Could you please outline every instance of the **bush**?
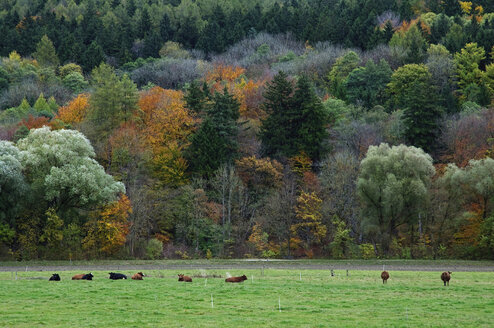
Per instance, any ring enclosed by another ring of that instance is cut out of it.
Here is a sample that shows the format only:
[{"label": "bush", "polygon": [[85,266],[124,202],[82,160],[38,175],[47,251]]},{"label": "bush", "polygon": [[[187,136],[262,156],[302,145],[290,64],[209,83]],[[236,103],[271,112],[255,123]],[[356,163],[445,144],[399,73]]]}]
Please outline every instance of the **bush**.
[{"label": "bush", "polygon": [[161,258],[163,250],[163,245],[161,241],[157,239],[153,238],[148,241],[146,248],[146,258],[152,260],[158,259]]},{"label": "bush", "polygon": [[191,57],[188,51],[184,49],[183,48],[181,44],[176,42],[171,41],[167,41],[159,51],[159,54],[161,58],[166,57],[178,59],[188,59]]},{"label": "bush", "polygon": [[361,244],[359,247],[363,259],[371,259],[376,258],[376,256],[374,248],[372,244]]},{"label": "bush", "polygon": [[64,77],[62,82],[64,86],[71,90],[71,91],[75,93],[79,93],[81,92],[88,87],[88,83],[84,78],[82,74],[78,72],[71,72]]},{"label": "bush", "polygon": [[73,63],[69,63],[65,65],[60,67],[59,68],[59,74],[62,79],[63,79],[70,74],[74,73],[78,73],[82,75],[82,68],[78,65]]}]

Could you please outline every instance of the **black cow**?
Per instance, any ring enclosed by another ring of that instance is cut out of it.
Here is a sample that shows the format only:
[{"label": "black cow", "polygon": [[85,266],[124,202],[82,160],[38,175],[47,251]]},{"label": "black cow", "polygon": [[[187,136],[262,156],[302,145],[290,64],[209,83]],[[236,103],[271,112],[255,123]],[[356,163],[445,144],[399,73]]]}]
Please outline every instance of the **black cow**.
[{"label": "black cow", "polygon": [[50,277],[49,281],[60,281],[61,279],[59,275],[60,274],[54,274]]},{"label": "black cow", "polygon": [[123,274],[119,273],[110,272],[110,274],[109,272],[110,275],[109,279],[114,280],[123,279],[127,279],[127,276]]},{"label": "black cow", "polygon": [[95,277],[91,274],[93,273],[91,273],[83,275],[82,280],[92,280],[93,277]]}]

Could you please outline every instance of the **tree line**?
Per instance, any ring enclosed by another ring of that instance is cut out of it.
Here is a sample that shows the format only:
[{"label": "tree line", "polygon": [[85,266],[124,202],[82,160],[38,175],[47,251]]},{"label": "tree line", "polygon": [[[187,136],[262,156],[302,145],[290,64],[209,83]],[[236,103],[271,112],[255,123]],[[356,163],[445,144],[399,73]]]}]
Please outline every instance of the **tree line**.
[{"label": "tree line", "polygon": [[[491,186],[494,83],[494,45],[487,31],[493,18],[488,3],[452,2],[450,7],[412,2],[407,17],[404,2],[389,1],[390,8],[377,1],[366,5],[386,8],[382,24],[372,27],[372,33],[390,33],[384,44],[359,45],[337,40],[350,48],[284,34],[271,35],[255,31],[223,52],[205,57],[195,50],[200,46],[163,39],[158,40],[159,58],[129,57],[119,64],[106,53],[92,67],[63,57],[49,33],[42,35],[27,54],[11,50],[0,62],[0,192],[0,257],[20,259],[210,257],[309,257],[492,258],[494,241]],[[58,16],[65,6],[97,8],[96,18],[115,9],[121,13],[133,2],[83,2],[60,5],[51,13]],[[350,2],[323,3],[317,6],[338,6],[342,10],[361,15]],[[152,12],[182,8],[183,3],[160,4]],[[306,5],[292,1],[271,5],[303,10]],[[485,36],[475,42],[469,30],[473,26]],[[135,3],[135,13],[156,3]],[[16,6],[9,11],[21,12],[27,8]],[[330,31],[329,25],[318,31]]]},{"label": "tree line", "polygon": [[[230,2],[214,4],[208,1],[170,0],[138,1],[134,0],[92,0],[76,1],[72,0],[67,2],[45,1],[3,1],[0,5],[0,33],[3,37],[0,49],[0,55],[7,56],[14,49],[24,57],[34,53],[36,43],[46,34],[52,42],[62,62],[75,62],[88,72],[104,60],[110,60],[113,65],[121,65],[137,58],[158,57],[161,46],[167,41],[177,42],[189,49],[198,49],[207,55],[224,52],[228,47],[247,37],[262,32],[274,34],[291,32],[297,40],[313,43],[324,41],[362,49],[370,49],[389,42],[397,26],[404,21],[409,21],[421,14],[429,14],[421,18],[421,26],[429,30],[428,41],[436,43],[442,40],[451,52],[459,51],[466,42],[476,42],[484,46],[492,43],[494,26],[490,17],[479,24],[476,19],[494,11],[492,2],[488,0],[477,0],[473,2],[452,0],[442,1],[437,0],[417,1],[410,0],[322,1],[301,0]],[[465,21],[460,18],[466,13],[473,16],[473,20]],[[420,53],[421,48],[412,48],[415,52]]]}]

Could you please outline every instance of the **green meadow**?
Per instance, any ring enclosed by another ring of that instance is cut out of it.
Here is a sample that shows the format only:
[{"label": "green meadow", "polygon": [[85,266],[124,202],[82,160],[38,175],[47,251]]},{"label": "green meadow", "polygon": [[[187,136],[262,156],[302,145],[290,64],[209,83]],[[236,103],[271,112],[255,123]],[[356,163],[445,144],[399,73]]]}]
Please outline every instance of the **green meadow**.
[{"label": "green meadow", "polygon": [[[111,281],[107,279],[109,271],[93,271],[94,281],[72,281],[71,276],[81,271],[60,271],[61,282],[48,282],[51,272],[18,272],[17,279],[9,272],[0,272],[0,327],[257,327],[494,327],[494,272],[453,272],[450,287],[444,287],[439,272],[390,271],[391,278],[385,286],[380,279],[380,271],[350,271],[348,277],[345,270],[336,270],[333,278],[328,270],[295,270],[267,269],[261,277],[261,270],[193,270],[176,272],[172,270],[144,271],[148,276],[142,281],[125,280]],[[194,278],[192,283],[177,282],[177,273],[191,275],[221,275],[223,278]],[[247,274],[248,280],[240,284],[226,284],[224,280],[226,274],[236,275]],[[129,276],[137,271],[120,270]]]}]

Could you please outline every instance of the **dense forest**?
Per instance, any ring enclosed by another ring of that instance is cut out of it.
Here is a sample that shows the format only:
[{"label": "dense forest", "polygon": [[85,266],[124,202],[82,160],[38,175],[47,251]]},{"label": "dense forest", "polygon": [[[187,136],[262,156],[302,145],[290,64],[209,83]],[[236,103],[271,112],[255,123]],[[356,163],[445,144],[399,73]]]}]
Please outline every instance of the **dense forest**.
[{"label": "dense forest", "polygon": [[42,259],[244,257],[315,258],[494,258],[494,2],[490,0],[465,1],[451,0],[253,0],[90,0],[44,1],[0,0],[0,241],[0,259]]}]

